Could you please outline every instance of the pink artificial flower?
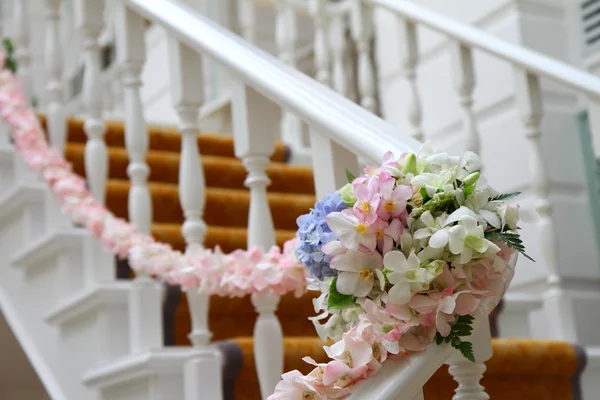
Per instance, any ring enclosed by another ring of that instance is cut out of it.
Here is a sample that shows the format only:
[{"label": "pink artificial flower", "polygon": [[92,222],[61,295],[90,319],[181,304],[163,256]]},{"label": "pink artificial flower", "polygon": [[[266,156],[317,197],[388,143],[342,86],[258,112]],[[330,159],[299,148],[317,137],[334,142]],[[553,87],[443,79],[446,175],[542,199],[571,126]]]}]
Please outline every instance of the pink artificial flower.
[{"label": "pink artificial flower", "polygon": [[383,274],[376,272],[381,270],[383,266],[383,259],[379,253],[369,254],[358,251],[349,251],[344,254],[337,256],[332,259],[330,264],[332,268],[336,269],[340,272],[337,278],[336,287],[340,293],[360,297],[364,297],[368,295],[373,288],[375,281],[375,276],[378,276],[381,281]]},{"label": "pink artificial flower", "polygon": [[363,220],[369,224],[373,224],[377,218],[377,211],[379,207],[380,200],[380,196],[378,192],[379,188],[379,184],[377,180],[371,180],[367,185],[363,184],[354,184],[353,187],[354,193],[357,200],[353,208],[353,210],[359,219]]},{"label": "pink artificial flower", "polygon": [[323,347],[328,356],[332,359],[342,361],[352,368],[355,368],[367,365],[374,359],[372,345],[366,341],[358,334],[357,327],[354,327],[343,335],[343,339],[330,346],[325,346]]},{"label": "pink artificial flower", "polygon": [[410,186],[402,185],[398,185],[395,189],[396,180],[391,177],[380,183],[380,191],[381,199],[378,211],[379,216],[384,219],[388,219],[391,217],[397,217],[406,212],[407,201],[413,197],[413,191]]},{"label": "pink artificial flower", "polygon": [[277,385],[273,394],[268,397],[268,400],[304,400],[308,399],[313,400],[327,400],[319,394],[313,385],[309,383],[307,378],[298,371],[294,370],[286,373],[282,375],[282,380]]},{"label": "pink artificial flower", "polygon": [[378,337],[377,341],[381,343],[387,352],[396,355],[405,351],[399,346],[399,341],[401,337],[410,327],[402,321],[396,318],[385,309],[377,305],[372,301],[368,299],[361,303],[375,329],[375,333]]},{"label": "pink artificial flower", "polygon": [[423,351],[428,345],[432,343],[436,333],[436,329],[435,325],[427,326],[422,325],[419,325],[408,328],[410,329],[402,335],[399,342],[400,346],[408,351]]},{"label": "pink artificial flower", "polygon": [[363,246],[367,251],[371,253],[375,250],[376,244],[376,236],[372,229],[371,225],[364,220],[359,219],[351,210],[345,210],[343,211],[330,213],[326,218],[328,226],[346,248],[350,250],[358,250],[359,246]]},{"label": "pink artificial flower", "polygon": [[398,241],[403,231],[402,223],[398,219],[394,219],[389,223],[379,217],[374,224],[375,234],[377,241],[377,248],[383,256],[394,249],[394,243]]},{"label": "pink artificial flower", "polygon": [[481,300],[469,292],[459,292],[449,296],[441,296],[437,305],[435,313],[436,313],[435,320],[437,330],[444,338],[450,333],[451,329],[450,322],[454,320],[457,315],[467,315],[473,313],[477,308]]}]

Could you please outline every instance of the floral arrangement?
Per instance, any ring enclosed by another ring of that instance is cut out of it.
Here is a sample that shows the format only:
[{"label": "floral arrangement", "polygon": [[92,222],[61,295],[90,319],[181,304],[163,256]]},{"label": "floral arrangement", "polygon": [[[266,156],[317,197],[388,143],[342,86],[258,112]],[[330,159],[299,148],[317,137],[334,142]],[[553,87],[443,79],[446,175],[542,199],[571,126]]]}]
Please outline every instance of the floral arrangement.
[{"label": "floral arrangement", "polygon": [[296,240],[287,242],[282,251],[276,246],[267,251],[254,247],[247,251],[237,250],[230,254],[223,254],[218,247],[213,251],[197,246],[189,246],[186,254],[173,250],[170,245],[156,241],[149,235],[138,232],[133,225],[122,219],[116,217],[100,203],[96,201],[88,190],[84,179],[73,172],[70,164],[54,149],[49,146],[35,114],[29,107],[18,80],[14,75],[17,65],[12,57],[14,50],[10,40],[3,40],[5,52],[0,52],[0,114],[8,126],[14,142],[14,147],[30,168],[41,176],[57,199],[61,202],[64,213],[71,216],[74,222],[88,229],[93,236],[101,240],[113,253],[122,258],[128,258],[130,266],[136,271],[145,273],[174,284],[181,284],[184,289],[198,289],[208,294],[221,296],[240,297],[255,293],[281,295],[292,292],[299,296],[306,291],[306,275],[304,269],[295,256]]},{"label": "floral arrangement", "polygon": [[418,154],[403,154],[398,160],[389,152],[378,169],[367,167],[363,176],[355,177],[348,173],[349,183],[319,202],[310,213],[299,218],[297,254],[311,276],[311,288],[323,292],[314,303],[318,315],[312,319],[321,338],[334,344],[323,347],[331,360],[328,364],[318,364],[311,358],[304,359],[316,368],[305,377],[299,371],[286,372],[270,399],[339,399],[347,397],[357,383],[376,373],[387,358],[406,356],[409,352],[422,351],[435,340],[438,344],[449,343],[468,359],[474,361],[472,344],[464,339],[472,333],[475,310],[484,298],[500,298],[513,275],[509,263],[515,251],[527,256],[518,233],[519,206],[506,203],[519,193],[500,194],[487,185],[480,172],[481,167],[479,157],[470,151],[459,157],[433,152],[425,146]]}]

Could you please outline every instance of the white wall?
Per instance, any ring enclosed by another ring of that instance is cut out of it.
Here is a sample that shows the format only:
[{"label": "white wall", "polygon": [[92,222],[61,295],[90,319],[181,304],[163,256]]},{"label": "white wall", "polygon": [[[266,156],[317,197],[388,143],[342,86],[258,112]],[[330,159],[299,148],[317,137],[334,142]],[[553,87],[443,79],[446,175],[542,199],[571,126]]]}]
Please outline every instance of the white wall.
[{"label": "white wall", "polygon": [[[567,91],[543,81],[545,115],[542,128],[544,155],[548,163],[552,186],[551,200],[554,206],[554,221],[558,234],[561,275],[579,281],[588,278],[598,279],[600,275],[595,235],[585,184],[584,167],[580,156],[581,152],[575,122],[575,114],[579,109],[577,97]],[[531,208],[530,150],[515,103],[515,91],[511,65],[476,51],[474,57],[477,84],[474,94],[474,110],[478,118],[485,173],[492,185],[501,191],[519,190],[525,192],[518,202]],[[578,53],[572,49],[575,38],[571,16],[573,3],[568,0],[519,1],[513,0],[464,0],[456,1],[434,0],[414,0],[420,5],[464,22],[471,23],[494,35],[511,42],[525,45],[565,61],[577,61]],[[458,153],[462,151],[463,135],[458,97],[453,86],[447,40],[441,35],[419,29],[421,60],[418,71],[418,84],[422,99],[425,134],[438,148]],[[403,45],[397,42],[398,35],[396,18],[387,12],[379,10],[376,14],[377,58],[379,69],[379,86],[384,117],[398,127],[399,132],[410,132],[406,111],[408,102],[408,87],[403,77],[398,49]],[[513,286],[516,290],[538,285],[546,276],[545,263],[538,244],[536,226],[524,225],[523,237],[530,254],[537,260],[535,264],[524,259],[520,260]]]}]

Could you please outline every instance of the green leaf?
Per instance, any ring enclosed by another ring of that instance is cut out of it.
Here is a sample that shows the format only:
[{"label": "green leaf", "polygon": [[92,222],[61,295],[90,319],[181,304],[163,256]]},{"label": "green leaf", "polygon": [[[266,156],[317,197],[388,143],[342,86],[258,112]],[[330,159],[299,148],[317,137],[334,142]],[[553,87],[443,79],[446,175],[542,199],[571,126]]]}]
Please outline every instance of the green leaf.
[{"label": "green leaf", "polygon": [[427,203],[430,199],[430,198],[427,192],[426,187],[425,189],[424,187],[420,189],[420,193],[423,199],[423,203]]},{"label": "green leaf", "polygon": [[510,193],[501,194],[495,197],[491,198],[489,198],[489,201],[503,201],[511,199],[521,194],[521,192],[508,192]]},{"label": "green leaf", "polygon": [[458,349],[465,358],[475,363],[475,359],[473,351],[473,347],[471,342],[462,342],[457,346],[452,346]]},{"label": "green leaf", "polygon": [[348,180],[348,183],[352,183],[356,178],[347,168],[346,171],[346,176]]},{"label": "green leaf", "polygon": [[469,336],[473,330],[471,325],[474,320],[474,317],[470,315],[458,316],[455,323],[451,326],[451,330],[447,337],[442,337],[438,331],[435,338],[437,345],[444,343],[450,343],[452,347],[460,351],[462,355],[470,361],[475,362],[472,344],[461,339],[461,336]]},{"label": "green leaf", "polygon": [[475,189],[475,185],[473,185],[466,187],[463,191],[465,197],[467,197],[473,193]]},{"label": "green leaf", "polygon": [[501,232],[496,230],[485,232],[485,239],[492,240],[501,241],[507,244],[509,247],[514,249],[523,255],[523,256],[532,261],[535,262],[535,260],[525,253],[525,248],[521,239],[520,234],[512,232]]},{"label": "green leaf", "polygon": [[332,280],[330,287],[330,290],[328,300],[328,309],[337,308],[344,308],[351,305],[355,304],[356,298],[355,296],[342,294],[337,291],[336,282],[337,284],[337,277]]}]

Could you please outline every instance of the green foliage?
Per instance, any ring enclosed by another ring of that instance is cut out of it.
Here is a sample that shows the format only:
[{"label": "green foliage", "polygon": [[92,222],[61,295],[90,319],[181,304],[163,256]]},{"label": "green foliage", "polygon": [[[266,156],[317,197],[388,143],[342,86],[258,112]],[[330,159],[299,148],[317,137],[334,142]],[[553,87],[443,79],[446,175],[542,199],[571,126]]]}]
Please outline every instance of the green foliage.
[{"label": "green foliage", "polygon": [[5,65],[4,66],[8,69],[15,73],[17,69],[17,64],[13,57],[14,53],[14,46],[11,39],[10,38],[7,38],[3,39],[2,44],[6,53]]},{"label": "green foliage", "polygon": [[443,343],[450,343],[452,347],[460,351],[462,355],[470,361],[475,362],[472,344],[471,342],[464,341],[460,338],[463,337],[470,336],[473,329],[472,324],[474,317],[470,315],[465,315],[463,316],[459,316],[456,322],[451,327],[451,331],[448,336],[444,337],[438,332],[435,338],[437,344],[439,345]]},{"label": "green foliage", "polygon": [[328,309],[337,308],[344,308],[351,305],[355,304],[356,297],[351,295],[345,295],[338,292],[336,286],[337,281],[337,277],[332,280],[330,286],[330,290],[328,300]]},{"label": "green foliage", "polygon": [[501,232],[496,230],[485,232],[485,239],[492,240],[501,241],[507,244],[509,247],[514,249],[520,253],[525,257],[530,260],[536,262],[530,256],[525,253],[525,248],[520,237],[519,233],[507,232]]},{"label": "green foliage", "polygon": [[491,198],[489,198],[489,201],[503,201],[511,199],[521,194],[521,192],[511,192],[509,193],[501,194],[495,197]]},{"label": "green foliage", "polygon": [[466,197],[467,197],[472,194],[475,189],[475,185],[472,185],[465,188],[464,188],[463,192],[465,196]]},{"label": "green foliage", "polygon": [[352,183],[356,178],[347,168],[345,171],[346,172],[346,176],[348,180],[348,183]]}]

